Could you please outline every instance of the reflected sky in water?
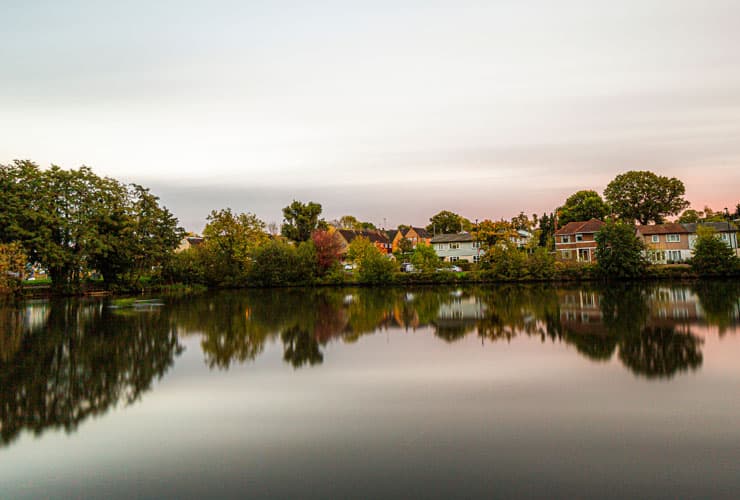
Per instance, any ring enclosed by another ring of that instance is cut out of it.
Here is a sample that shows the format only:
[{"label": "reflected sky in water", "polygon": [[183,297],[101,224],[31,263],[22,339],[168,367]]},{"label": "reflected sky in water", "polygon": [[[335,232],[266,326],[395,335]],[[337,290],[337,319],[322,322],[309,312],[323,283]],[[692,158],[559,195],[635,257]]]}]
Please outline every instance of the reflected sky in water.
[{"label": "reflected sky in water", "polygon": [[740,286],[731,282],[710,282],[685,286],[628,285],[561,289],[540,285],[466,288],[303,290],[224,292],[195,297],[165,298],[163,306],[113,309],[105,300],[40,301],[0,308],[0,496],[171,497],[457,497],[736,497],[740,487],[740,398]]}]

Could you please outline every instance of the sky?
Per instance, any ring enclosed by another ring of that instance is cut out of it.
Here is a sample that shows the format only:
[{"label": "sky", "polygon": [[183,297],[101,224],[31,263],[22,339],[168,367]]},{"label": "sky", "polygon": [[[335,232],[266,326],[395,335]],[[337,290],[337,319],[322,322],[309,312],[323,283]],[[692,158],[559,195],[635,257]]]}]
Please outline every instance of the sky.
[{"label": "sky", "polygon": [[350,214],[389,228],[402,223],[422,225],[438,210],[453,210],[471,219],[510,217],[518,213],[550,212],[577,189],[601,190],[620,172],[645,169],[684,180],[692,206],[733,207],[740,201],[740,6],[738,0],[604,1],[597,0],[463,1],[166,1],[0,0],[4,42],[0,45],[0,164],[18,158],[70,168],[89,165],[99,174],[150,186],[188,230],[201,231],[209,210],[223,208],[253,212],[267,222],[281,222],[281,208],[295,199],[322,203],[327,220]]}]

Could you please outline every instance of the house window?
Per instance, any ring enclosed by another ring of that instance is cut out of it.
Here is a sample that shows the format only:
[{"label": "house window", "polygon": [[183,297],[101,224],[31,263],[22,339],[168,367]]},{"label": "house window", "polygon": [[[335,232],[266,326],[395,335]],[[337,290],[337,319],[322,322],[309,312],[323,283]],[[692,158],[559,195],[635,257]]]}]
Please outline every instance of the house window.
[{"label": "house window", "polygon": [[449,249],[458,249],[460,245],[458,244],[460,243],[450,243],[449,247],[451,248]]},{"label": "house window", "polygon": [[561,236],[561,242],[564,243],[570,243],[570,236]]},{"label": "house window", "polygon": [[457,256],[451,256],[450,258],[450,262],[457,262],[459,259],[459,257]]},{"label": "house window", "polygon": [[571,251],[569,250],[563,250],[562,252],[561,250],[562,258],[565,260],[569,260],[572,258],[571,255]]},{"label": "house window", "polygon": [[669,260],[673,261],[674,262],[679,262],[682,260],[680,251],[674,250],[670,251],[669,252]]},{"label": "house window", "polygon": [[583,241],[583,235],[581,234],[576,234],[575,236],[575,240],[576,242],[580,242]]},{"label": "house window", "polygon": [[478,255],[474,255],[473,257],[473,261],[474,263],[478,263],[480,260],[480,256]]},{"label": "house window", "polygon": [[578,260],[581,261],[590,262],[591,260],[590,249],[585,248],[587,249],[579,249],[578,252]]},{"label": "house window", "polygon": [[652,235],[652,242],[654,243],[658,243],[660,239],[659,236],[660,235]]},{"label": "house window", "polygon": [[678,234],[668,234],[666,237],[666,241],[669,242],[679,242],[680,240],[680,235]]}]

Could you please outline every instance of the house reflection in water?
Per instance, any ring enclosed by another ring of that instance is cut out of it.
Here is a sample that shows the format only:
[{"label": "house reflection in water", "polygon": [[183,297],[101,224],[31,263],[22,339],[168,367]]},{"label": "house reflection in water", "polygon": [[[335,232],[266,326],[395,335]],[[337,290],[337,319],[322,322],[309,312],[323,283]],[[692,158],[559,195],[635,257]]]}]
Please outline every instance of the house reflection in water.
[{"label": "house reflection in water", "polygon": [[486,307],[479,297],[465,294],[461,291],[455,291],[450,294],[450,298],[439,306],[436,320],[434,322],[436,329],[436,335],[448,341],[452,341],[464,336],[469,332],[474,330],[478,324],[480,320],[486,316]]},{"label": "house reflection in water", "polygon": [[591,334],[605,333],[603,326],[603,319],[600,294],[595,291],[581,290],[566,290],[558,292],[558,296],[560,307],[560,319],[562,327],[566,330],[574,333]]}]

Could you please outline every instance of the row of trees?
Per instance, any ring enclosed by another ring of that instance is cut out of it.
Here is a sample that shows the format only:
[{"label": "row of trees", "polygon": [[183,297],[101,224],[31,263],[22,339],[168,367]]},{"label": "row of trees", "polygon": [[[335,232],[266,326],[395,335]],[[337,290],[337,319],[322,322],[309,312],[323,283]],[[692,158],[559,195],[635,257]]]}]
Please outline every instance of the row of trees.
[{"label": "row of trees", "polygon": [[148,189],[136,184],[124,184],[114,179],[96,176],[88,166],[66,171],[54,165],[49,169],[43,171],[34,162],[17,160],[7,165],[0,165],[0,190],[4,194],[0,199],[0,244],[19,244],[30,261],[38,263],[49,271],[55,290],[75,289],[83,278],[93,271],[99,272],[107,284],[130,284],[166,261],[180,242],[183,232],[175,218]]}]

